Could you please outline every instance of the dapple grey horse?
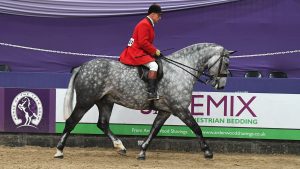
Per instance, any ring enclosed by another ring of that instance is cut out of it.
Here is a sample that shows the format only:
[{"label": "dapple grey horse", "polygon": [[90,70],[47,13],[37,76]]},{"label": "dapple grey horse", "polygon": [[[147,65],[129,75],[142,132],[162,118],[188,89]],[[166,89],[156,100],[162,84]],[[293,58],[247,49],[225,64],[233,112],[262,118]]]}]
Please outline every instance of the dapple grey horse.
[{"label": "dapple grey horse", "polygon": [[[141,151],[138,156],[138,159],[146,159],[146,151],[151,141],[157,134],[166,120],[172,115],[176,116],[184,122],[195,134],[204,153],[205,158],[212,158],[213,154],[211,150],[203,137],[201,129],[191,114],[188,108],[191,102],[193,87],[197,80],[195,77],[200,77],[205,69],[210,77],[209,83],[215,88],[220,89],[224,88],[227,78],[230,52],[219,45],[211,43],[199,43],[184,48],[166,57],[168,60],[162,60],[164,72],[163,78],[158,83],[158,92],[161,98],[153,103],[147,100],[147,84],[139,77],[137,67],[125,65],[118,61],[102,58],[92,60],[84,64],[77,70],[73,71],[65,98],[64,113],[67,120],[61,137],[58,143],[55,158],[63,158],[63,152],[68,136],[84,115],[95,103],[99,110],[99,118],[96,126],[103,131],[111,140],[114,146],[120,154],[126,154],[126,149],[123,145],[120,139],[113,134],[109,127],[109,122],[112,110],[115,103],[132,109],[141,110],[148,110],[153,109],[158,111],[158,112],[148,136],[141,145]],[[168,62],[169,59],[194,69],[189,71],[185,71],[177,65]],[[72,112],[72,105],[74,86],[76,91],[77,101],[74,109]]]}]

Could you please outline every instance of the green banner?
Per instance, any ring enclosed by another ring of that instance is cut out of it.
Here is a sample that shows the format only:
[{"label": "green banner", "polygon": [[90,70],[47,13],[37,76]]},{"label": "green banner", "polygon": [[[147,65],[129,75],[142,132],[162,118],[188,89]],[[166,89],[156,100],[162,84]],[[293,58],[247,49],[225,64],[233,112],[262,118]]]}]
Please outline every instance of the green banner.
[{"label": "green banner", "polygon": [[[282,129],[275,129],[253,128],[244,128],[222,127],[201,127],[204,137],[232,138],[260,139],[272,139],[295,140],[300,140],[300,130]],[[129,135],[144,136],[149,134],[152,125],[121,124],[110,124],[110,128],[114,134],[119,135]],[[180,126],[174,125],[172,126],[163,126],[158,135],[159,136],[167,136],[188,137],[196,137],[189,128],[185,126]],[[99,128],[97,128],[96,124],[91,124],[79,123],[75,128],[72,133],[83,134],[104,134]],[[62,133],[65,123],[56,123],[56,133]]]}]

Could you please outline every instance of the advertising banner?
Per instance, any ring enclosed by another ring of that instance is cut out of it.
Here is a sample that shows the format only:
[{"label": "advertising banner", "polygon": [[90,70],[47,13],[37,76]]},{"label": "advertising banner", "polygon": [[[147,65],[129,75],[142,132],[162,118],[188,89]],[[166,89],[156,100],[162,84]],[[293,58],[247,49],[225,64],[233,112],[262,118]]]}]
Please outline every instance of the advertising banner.
[{"label": "advertising banner", "polygon": [[1,102],[3,105],[2,119],[0,126],[3,126],[3,131],[8,132],[22,132],[45,133],[54,133],[55,115],[55,89],[34,89],[12,88],[5,88],[3,91],[3,98],[4,98]]},{"label": "advertising banner", "polygon": [[[276,139],[300,140],[300,126],[299,119],[300,105],[296,103],[300,98],[300,94],[259,93],[229,92],[202,92],[194,91],[191,104],[189,108],[196,121],[202,128],[204,136],[209,137],[236,138]],[[146,110],[142,111],[129,109],[115,104],[110,121],[110,127],[115,134],[130,135],[147,135],[150,129],[156,115],[156,111],[150,111]],[[161,136],[173,136],[194,137],[194,135],[176,116],[171,116],[166,122],[159,134]],[[75,129],[74,133],[81,133],[96,134],[103,133],[96,126],[98,118],[98,111],[95,105],[91,110],[89,110],[80,122]],[[64,126],[63,111],[63,100],[66,89],[57,89],[56,112],[56,132],[61,133]]]}]

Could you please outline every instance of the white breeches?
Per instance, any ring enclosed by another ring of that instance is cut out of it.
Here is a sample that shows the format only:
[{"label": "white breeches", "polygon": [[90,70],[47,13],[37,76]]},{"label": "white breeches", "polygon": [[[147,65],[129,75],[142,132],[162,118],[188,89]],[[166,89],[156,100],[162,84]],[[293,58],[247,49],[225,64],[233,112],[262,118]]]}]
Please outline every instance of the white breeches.
[{"label": "white breeches", "polygon": [[149,68],[149,70],[153,71],[157,71],[158,69],[158,65],[155,61],[151,61],[153,62],[150,62],[146,64],[143,65]]}]

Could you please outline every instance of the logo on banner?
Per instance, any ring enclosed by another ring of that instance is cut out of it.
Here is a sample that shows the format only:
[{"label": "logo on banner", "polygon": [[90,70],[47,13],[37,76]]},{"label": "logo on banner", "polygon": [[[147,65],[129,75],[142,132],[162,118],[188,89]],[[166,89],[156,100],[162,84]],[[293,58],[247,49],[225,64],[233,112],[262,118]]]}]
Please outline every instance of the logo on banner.
[{"label": "logo on banner", "polygon": [[19,126],[16,128],[25,127],[30,127],[37,128],[42,118],[43,114],[43,107],[40,99],[37,95],[33,93],[28,91],[24,91],[24,92],[19,93],[14,99],[11,106],[11,116],[13,121],[16,126]]}]

